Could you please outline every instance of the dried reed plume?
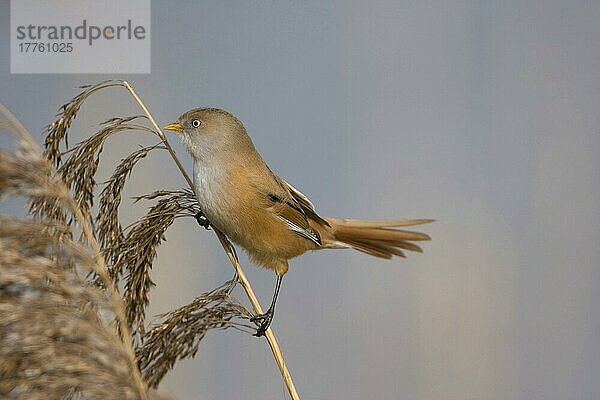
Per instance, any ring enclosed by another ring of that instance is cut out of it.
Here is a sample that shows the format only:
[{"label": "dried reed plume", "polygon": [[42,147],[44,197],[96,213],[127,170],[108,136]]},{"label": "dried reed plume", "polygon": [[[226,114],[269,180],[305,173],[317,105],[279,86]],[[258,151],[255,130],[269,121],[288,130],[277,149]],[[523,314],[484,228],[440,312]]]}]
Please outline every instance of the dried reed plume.
[{"label": "dried reed plume", "polygon": [[72,242],[58,243],[54,231],[66,228],[32,221],[0,217],[0,325],[0,398],[59,398],[75,390],[86,398],[110,398],[137,399],[142,396],[132,379],[132,372],[136,367],[114,329],[107,321],[100,318],[101,313],[112,312],[111,304],[105,292],[81,279],[75,271],[63,266],[75,264],[78,269],[92,269],[95,261],[88,250]]},{"label": "dried reed plume", "polygon": [[[119,164],[110,178],[106,183],[100,196],[99,209],[98,215],[103,217],[96,220],[97,228],[98,241],[104,252],[105,257],[110,263],[114,264],[119,254],[118,250],[121,242],[124,237],[123,230],[119,220],[118,210],[121,203],[121,194],[124,187],[125,183],[138,161],[146,157],[151,150],[165,148],[159,145],[143,147],[124,158]],[[120,276],[111,271],[111,276],[114,281],[118,283]]]},{"label": "dried reed plume", "polygon": [[143,336],[144,328],[145,310],[149,301],[149,290],[154,284],[151,279],[150,272],[157,253],[156,249],[164,239],[164,234],[176,218],[186,216],[193,217],[199,208],[196,203],[194,195],[189,191],[158,191],[148,195],[140,196],[135,200],[160,198],[144,217],[132,224],[117,249],[110,252],[116,260],[111,271],[113,277],[120,276],[123,270],[127,269],[123,296],[125,301],[128,324]]},{"label": "dried reed plume", "polygon": [[[44,158],[32,138],[14,117],[0,104],[1,125],[14,134],[18,142],[16,151],[0,150],[0,197],[21,196],[31,200],[43,202],[47,200],[58,219],[20,219],[4,216],[0,216],[0,361],[0,397],[5,398],[54,399],[69,397],[147,399],[146,386],[137,367],[134,353],[129,341],[122,341],[110,320],[124,321],[124,314],[120,299],[113,290],[102,290],[81,278],[80,273],[93,272],[108,283],[108,274],[89,225],[50,163]],[[80,226],[84,237],[81,242],[72,241],[71,226],[64,223],[67,215]]]},{"label": "dried reed plume", "polygon": [[[0,194],[24,196],[29,202],[32,219],[1,217],[0,242],[0,368],[1,374],[0,395],[34,398],[56,398],[72,396],[79,398],[148,398],[147,387],[155,388],[178,360],[195,356],[200,342],[209,330],[233,328],[250,331],[246,322],[252,314],[230,294],[237,283],[241,283],[257,313],[262,311],[230,244],[222,233],[215,231],[236,270],[236,277],[217,288],[199,296],[189,304],[163,315],[157,323],[147,324],[146,313],[153,283],[151,273],[159,245],[165,240],[167,231],[177,218],[192,217],[200,210],[193,192],[193,185],[160,129],[131,86],[125,81],[105,81],[96,85],[83,87],[83,91],[62,107],[55,121],[49,125],[43,156],[25,129],[2,107],[11,131],[19,137],[19,151],[0,151]],[[167,150],[191,188],[184,190],[160,190],[137,197],[135,201],[153,202],[146,215],[123,229],[119,216],[122,193],[133,169],[153,150]],[[98,131],[70,149],[68,141],[68,131],[86,99],[99,90],[118,86],[126,88],[146,114],[109,119],[103,123]],[[103,148],[110,136],[131,131],[151,133],[160,140],[157,144],[137,149],[122,160],[106,182],[97,184],[96,175]],[[293,400],[298,397],[274,335],[268,329],[267,339]],[[102,186],[97,213],[93,207],[98,186]]]},{"label": "dried reed plume", "polygon": [[[160,381],[177,360],[193,356],[198,352],[199,343],[209,329],[220,329],[229,327],[232,320],[240,315],[250,318],[251,314],[241,305],[237,306],[230,301],[230,295],[237,282],[236,277],[210,292],[202,294],[189,304],[163,315],[164,320],[143,336],[144,345],[138,352],[139,364],[150,386],[156,387]],[[234,326],[239,329],[247,328],[251,330],[255,328],[247,325]]]}]

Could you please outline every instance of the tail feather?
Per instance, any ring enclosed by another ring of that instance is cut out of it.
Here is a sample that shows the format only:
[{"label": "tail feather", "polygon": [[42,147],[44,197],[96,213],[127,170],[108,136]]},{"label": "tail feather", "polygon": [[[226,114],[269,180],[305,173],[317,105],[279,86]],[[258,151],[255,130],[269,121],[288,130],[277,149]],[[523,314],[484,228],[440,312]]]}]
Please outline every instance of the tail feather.
[{"label": "tail feather", "polygon": [[390,259],[395,255],[405,258],[405,254],[400,250],[394,247],[385,245],[380,243],[369,243],[366,241],[359,242],[350,240],[344,241],[344,243],[357,250],[376,257]]},{"label": "tail feather", "polygon": [[337,225],[341,225],[349,227],[359,227],[382,228],[402,227],[419,225],[433,222],[436,220],[430,219],[422,219],[400,220],[386,220],[378,219],[374,220],[360,219],[345,219],[329,218],[325,218],[329,223],[332,219]]},{"label": "tail feather", "polygon": [[428,219],[406,220],[357,220],[326,218],[331,227],[324,244],[333,247],[350,247],[362,252],[378,257],[388,259],[395,256],[405,257],[403,250],[422,252],[422,248],[411,242],[429,240],[429,236],[423,233],[395,228],[425,224],[434,221]]},{"label": "tail feather", "polygon": [[415,252],[422,253],[423,253],[423,249],[419,246],[413,243],[401,240],[397,241],[390,240],[390,241],[385,240],[384,243],[391,245],[398,248]]}]

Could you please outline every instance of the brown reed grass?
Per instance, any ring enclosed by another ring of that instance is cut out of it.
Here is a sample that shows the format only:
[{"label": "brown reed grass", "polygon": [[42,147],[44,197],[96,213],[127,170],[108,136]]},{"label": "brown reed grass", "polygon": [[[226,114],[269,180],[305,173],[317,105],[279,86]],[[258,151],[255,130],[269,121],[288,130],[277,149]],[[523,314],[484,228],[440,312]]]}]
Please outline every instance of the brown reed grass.
[{"label": "brown reed grass", "polygon": [[[13,150],[0,150],[0,197],[19,196],[42,203],[56,218],[19,218],[0,216],[0,361],[0,397],[21,399],[102,398],[148,399],[146,386],[137,367],[134,353],[130,342],[121,340],[111,320],[125,321],[120,299],[113,290],[101,290],[80,277],[81,273],[92,272],[108,282],[108,273],[88,224],[51,164],[43,157],[41,151],[21,124],[0,103],[0,124],[17,138],[17,148]],[[71,239],[73,235],[67,219],[77,222],[83,232],[82,240],[78,242]]]},{"label": "brown reed grass", "polygon": [[[16,150],[0,150],[0,197],[19,196],[29,201],[31,219],[0,216],[0,374],[0,394],[10,398],[145,398],[159,396],[147,387],[155,388],[178,360],[196,356],[200,342],[209,330],[233,328],[251,332],[247,321],[252,314],[230,294],[240,280],[257,313],[262,311],[229,243],[220,232],[216,232],[237,272],[236,276],[216,289],[200,295],[189,304],[161,316],[159,322],[150,325],[145,319],[153,283],[151,272],[160,244],[165,240],[167,231],[176,219],[193,217],[199,210],[192,188],[183,190],[160,190],[137,197],[135,201],[153,202],[145,216],[124,228],[119,217],[123,191],[133,169],[151,152],[167,149],[190,185],[190,180],[153,118],[127,82],[105,81],[95,85],[82,87],[83,91],[61,108],[56,120],[48,126],[43,155],[29,134],[2,105],[0,127],[4,126],[20,140]],[[108,119],[90,137],[70,147],[67,133],[85,101],[97,91],[120,85],[128,89],[146,114]],[[159,143],[132,152],[119,163],[108,181],[98,184],[96,176],[102,150],[111,136],[132,131],[145,132],[158,136]],[[266,337],[294,400],[298,397],[274,335],[270,330]],[[93,208],[99,186],[102,186],[97,211]]]}]

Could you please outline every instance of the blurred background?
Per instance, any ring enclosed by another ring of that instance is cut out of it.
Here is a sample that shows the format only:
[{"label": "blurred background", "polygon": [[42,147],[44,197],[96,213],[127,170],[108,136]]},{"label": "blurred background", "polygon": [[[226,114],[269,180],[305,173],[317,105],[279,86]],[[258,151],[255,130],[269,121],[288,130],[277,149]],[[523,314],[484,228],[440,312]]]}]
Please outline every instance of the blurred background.
[{"label": "blurred background", "polygon": [[[433,237],[424,254],[386,262],[347,250],[311,254],[293,260],[283,285],[273,326],[300,394],[305,399],[586,399],[600,397],[600,254],[597,249],[600,236],[600,3],[587,1],[346,1],[262,2],[206,1],[152,2],[152,73],[148,75],[10,75],[9,63],[9,1],[0,3],[0,99],[39,140],[59,107],[78,92],[77,86],[111,78],[129,79],[161,125],[172,121],[185,110],[198,106],[220,106],[239,116],[270,166],[311,198],[321,215],[372,218],[435,218],[437,222],[423,229]],[[160,388],[178,399],[282,399],[288,396],[265,340],[233,331],[209,333],[196,358],[179,363]],[[175,223],[159,251],[150,315],[166,312],[229,279],[234,272],[214,235],[188,220]],[[96,95],[84,106],[73,129],[72,143],[90,135],[106,117],[139,113],[123,90],[113,90]],[[135,171],[126,191],[131,196],[163,188],[178,188],[186,186],[168,156],[152,155]],[[140,134],[126,134],[112,140],[103,153],[102,175],[107,176],[122,156],[151,140]],[[246,271],[264,305],[269,302],[275,279],[271,272],[247,266]],[[120,210],[127,221],[144,214],[147,205],[129,203]],[[3,201],[1,213],[24,215],[23,204]],[[174,136],[172,143],[190,171],[193,164]]]}]

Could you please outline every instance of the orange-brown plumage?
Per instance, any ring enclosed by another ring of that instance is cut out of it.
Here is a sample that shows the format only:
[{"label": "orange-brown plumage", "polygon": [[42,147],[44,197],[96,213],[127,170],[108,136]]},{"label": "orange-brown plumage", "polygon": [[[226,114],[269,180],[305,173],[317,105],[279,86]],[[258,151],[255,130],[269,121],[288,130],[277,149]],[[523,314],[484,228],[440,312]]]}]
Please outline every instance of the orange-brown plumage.
[{"label": "orange-brown plumage", "polygon": [[[201,108],[191,110],[181,115],[176,122],[164,128],[179,132],[186,147],[194,159],[194,177],[195,191],[203,213],[214,227],[227,235],[230,240],[244,248],[255,263],[271,269],[281,278],[288,270],[288,260],[311,250],[331,248],[352,248],[377,257],[390,258],[395,255],[405,257],[403,250],[422,252],[421,248],[412,242],[430,240],[428,235],[399,228],[427,223],[432,220],[354,220],[320,217],[311,202],[301,193],[270,170],[257,151],[241,122],[227,111],[211,108]],[[267,325],[272,316],[273,301]],[[259,334],[267,328],[263,325],[259,330]]]}]

